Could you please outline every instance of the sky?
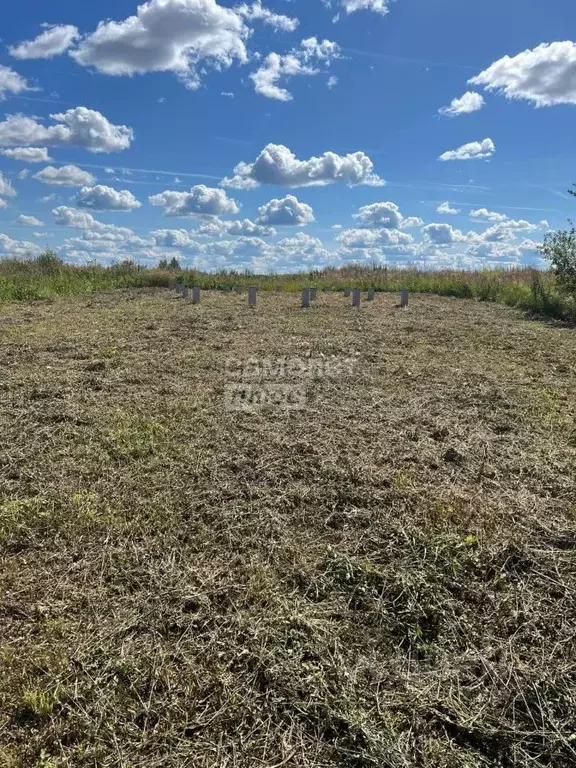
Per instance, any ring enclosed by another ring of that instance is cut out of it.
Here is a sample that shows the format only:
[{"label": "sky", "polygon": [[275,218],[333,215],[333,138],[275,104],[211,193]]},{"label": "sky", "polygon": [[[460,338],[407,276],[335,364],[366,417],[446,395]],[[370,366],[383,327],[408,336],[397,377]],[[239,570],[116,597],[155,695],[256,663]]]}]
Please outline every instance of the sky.
[{"label": "sky", "polygon": [[576,199],[566,193],[576,176],[573,145],[576,116],[576,45],[565,33],[576,29],[576,5],[568,0],[545,4],[531,0],[483,0],[482,4],[450,0],[149,0],[138,6],[133,0],[101,0],[93,4],[72,0],[20,0],[5,10],[0,52],[0,257],[34,256],[49,247],[70,263],[134,261],[150,266],[175,255],[184,266],[208,270],[235,269],[277,273],[357,262],[433,268],[546,265],[537,249],[548,230],[563,228],[576,212]]}]

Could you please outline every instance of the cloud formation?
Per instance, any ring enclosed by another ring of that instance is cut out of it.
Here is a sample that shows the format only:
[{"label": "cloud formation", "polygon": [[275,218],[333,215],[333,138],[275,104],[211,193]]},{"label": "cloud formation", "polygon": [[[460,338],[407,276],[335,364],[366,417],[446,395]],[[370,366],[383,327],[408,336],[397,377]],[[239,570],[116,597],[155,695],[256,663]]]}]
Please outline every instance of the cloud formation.
[{"label": "cloud formation", "polygon": [[5,66],[0,66],[0,101],[4,100],[8,95],[17,95],[23,92],[38,90],[38,89],[31,87],[23,77],[10,68]]},{"label": "cloud formation", "polygon": [[368,10],[385,16],[389,11],[389,6],[390,0],[341,0],[341,5],[347,14],[350,14],[357,11]]},{"label": "cloud formation", "polygon": [[244,63],[248,60],[245,42],[250,33],[240,13],[222,6],[215,0],[150,0],[138,6],[136,14],[121,21],[101,21],[95,32],[83,39],[78,48],[70,54],[80,65],[92,67],[106,75],[127,76],[152,72],[172,72],[190,88],[198,88],[201,80],[200,70],[229,68],[235,61]]},{"label": "cloud formation", "polygon": [[33,216],[21,215],[15,220],[18,225],[30,227],[39,227],[45,223]]},{"label": "cloud formation", "polygon": [[341,156],[333,152],[326,152],[320,157],[312,157],[307,160],[299,160],[285,145],[268,144],[251,164],[242,162],[235,167],[233,177],[223,179],[222,185],[238,189],[251,189],[263,184],[271,184],[288,187],[323,186],[338,182],[346,183],[350,186],[363,185],[380,186],[386,183],[375,174],[372,160],[363,151]]},{"label": "cloud formation", "polygon": [[72,25],[56,25],[44,24],[45,31],[41,33],[34,39],[29,41],[25,41],[15,46],[10,46],[9,51],[10,55],[19,59],[47,59],[52,58],[63,53],[72,46],[72,45],[79,36],[79,32],[77,27]]},{"label": "cloud formation", "polygon": [[90,173],[74,165],[66,165],[57,168],[53,166],[48,166],[35,174],[33,178],[44,183],[56,186],[69,187],[89,185],[95,183],[95,177]]},{"label": "cloud formation", "polygon": [[299,19],[275,13],[262,6],[261,0],[257,0],[250,5],[243,4],[234,8],[234,11],[244,18],[249,21],[262,21],[265,25],[273,27],[277,31],[292,32],[296,30],[299,24]]},{"label": "cloud formation", "polygon": [[250,75],[257,93],[268,98],[284,101],[290,101],[294,98],[287,89],[279,86],[279,80],[302,75],[311,76],[319,74],[320,70],[317,65],[328,67],[336,59],[340,57],[340,48],[336,43],[326,40],[319,42],[315,36],[302,41],[300,47],[284,55],[271,53],[265,58],[262,66],[255,72]]},{"label": "cloud formation", "polygon": [[197,232],[200,236],[219,237],[223,235],[230,235],[248,237],[270,237],[275,235],[276,231],[273,227],[265,226],[256,223],[249,219],[237,220],[224,220],[216,218],[204,222]]},{"label": "cloud formation", "polygon": [[16,191],[9,180],[5,178],[2,172],[0,172],[0,196],[5,197],[13,197],[17,196]]},{"label": "cloud formation", "polygon": [[532,49],[528,49],[513,57],[505,56],[491,64],[488,68],[469,80],[470,84],[482,86],[489,90],[501,92],[507,99],[520,99],[529,101],[540,107],[562,104],[576,104],[576,42],[564,41],[560,42],[543,43]]},{"label": "cloud formation", "polygon": [[113,210],[114,211],[131,211],[141,207],[141,202],[137,200],[131,192],[127,190],[117,190],[104,185],[98,185],[94,186],[83,186],[76,198],[76,203],[79,208],[101,211]]},{"label": "cloud formation", "polygon": [[451,206],[448,200],[438,205],[436,212],[446,215],[456,215],[460,213],[460,210],[452,207]]},{"label": "cloud formation", "polygon": [[18,148],[10,149],[0,150],[0,154],[11,159],[31,163],[49,162],[53,159],[49,156],[47,148],[43,147],[36,148],[30,147],[16,147]]},{"label": "cloud formation", "polygon": [[130,147],[134,132],[128,126],[111,124],[100,112],[80,106],[63,113],[50,114],[50,118],[58,124],[46,127],[37,119],[18,114],[8,116],[6,120],[0,123],[0,146],[27,145],[74,146],[82,147],[93,153],[112,152],[122,151]]},{"label": "cloud formation", "polygon": [[312,207],[299,201],[294,195],[288,195],[282,199],[273,199],[264,205],[259,207],[258,211],[259,215],[257,221],[258,224],[275,226],[304,226],[311,223],[315,220]]},{"label": "cloud formation", "polygon": [[464,114],[468,114],[482,109],[485,103],[484,99],[481,94],[472,91],[468,91],[461,96],[461,97],[453,99],[451,103],[448,107],[444,107],[439,110],[439,114],[446,116],[453,117]]},{"label": "cloud formation", "polygon": [[496,150],[495,144],[489,137],[480,142],[473,142],[463,145],[455,150],[445,151],[438,159],[441,161],[466,160],[489,158],[493,156]]},{"label": "cloud formation", "polygon": [[228,197],[225,191],[221,189],[207,187],[203,185],[197,185],[188,192],[174,191],[167,190],[161,193],[149,197],[149,202],[153,205],[163,207],[165,216],[172,217],[184,217],[208,215],[217,216],[228,214],[238,214],[240,210],[238,203],[233,199]]}]

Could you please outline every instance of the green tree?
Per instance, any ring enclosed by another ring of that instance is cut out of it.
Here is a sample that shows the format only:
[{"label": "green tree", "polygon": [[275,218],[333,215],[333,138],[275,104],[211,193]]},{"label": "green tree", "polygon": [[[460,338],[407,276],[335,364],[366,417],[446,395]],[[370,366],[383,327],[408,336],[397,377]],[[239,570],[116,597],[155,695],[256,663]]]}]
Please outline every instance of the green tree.
[{"label": "green tree", "polygon": [[170,262],[169,265],[169,269],[179,271],[181,268],[180,264],[177,258],[173,257]]},{"label": "green tree", "polygon": [[[564,292],[576,298],[576,229],[570,221],[570,229],[547,233],[543,245],[539,247],[542,254],[550,263],[557,279],[558,287]],[[570,192],[576,196],[576,192]]]},{"label": "green tree", "polygon": [[60,269],[64,264],[63,260],[59,257],[55,251],[51,250],[47,250],[40,254],[36,259],[36,264],[42,271],[47,272],[56,271]]}]

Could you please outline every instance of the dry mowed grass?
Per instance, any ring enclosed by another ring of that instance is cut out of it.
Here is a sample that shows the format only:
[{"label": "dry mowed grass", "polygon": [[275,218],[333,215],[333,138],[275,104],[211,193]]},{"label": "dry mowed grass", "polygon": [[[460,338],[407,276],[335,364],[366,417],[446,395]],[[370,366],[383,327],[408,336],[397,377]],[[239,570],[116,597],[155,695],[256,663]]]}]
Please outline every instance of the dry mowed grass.
[{"label": "dry mowed grass", "polygon": [[[533,322],[502,306],[415,295],[407,312],[395,309],[395,296],[382,295],[355,312],[341,295],[319,295],[316,307],[302,311],[297,296],[261,295],[256,311],[249,310],[245,295],[206,293],[197,307],[167,291],[148,289],[1,308],[0,319],[0,768],[181,768],[307,768],[576,766],[576,495],[575,490],[576,330]],[[353,372],[309,381],[307,407],[299,411],[232,412],[225,409],[226,358],[322,357],[357,358]]]}]

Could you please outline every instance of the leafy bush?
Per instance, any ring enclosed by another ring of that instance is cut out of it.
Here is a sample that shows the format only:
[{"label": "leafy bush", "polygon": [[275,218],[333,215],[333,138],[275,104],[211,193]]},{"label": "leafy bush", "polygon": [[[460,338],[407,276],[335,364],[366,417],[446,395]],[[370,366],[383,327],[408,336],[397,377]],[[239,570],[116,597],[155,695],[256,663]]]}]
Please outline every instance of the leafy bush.
[{"label": "leafy bush", "polygon": [[576,229],[572,223],[570,229],[548,233],[540,250],[544,257],[549,260],[556,277],[559,288],[565,293],[576,298]]},{"label": "leafy bush", "polygon": [[59,257],[55,251],[51,250],[47,250],[38,256],[35,261],[36,266],[43,272],[51,272],[60,270],[64,265],[64,261]]}]

